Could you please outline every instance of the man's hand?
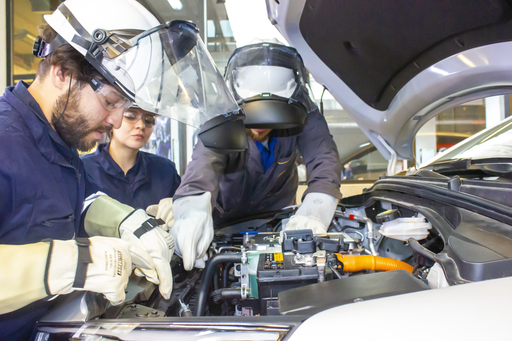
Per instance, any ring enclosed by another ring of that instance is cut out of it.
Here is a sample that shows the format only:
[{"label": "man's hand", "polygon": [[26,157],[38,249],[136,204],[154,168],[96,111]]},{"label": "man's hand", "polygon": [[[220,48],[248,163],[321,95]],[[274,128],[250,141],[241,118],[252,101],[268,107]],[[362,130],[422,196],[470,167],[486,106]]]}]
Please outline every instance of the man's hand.
[{"label": "man's hand", "polygon": [[337,206],[338,199],[335,198],[327,194],[321,193],[310,193],[306,195],[302,204],[295,214],[290,219],[286,225],[285,230],[294,230],[311,229],[314,234],[326,234]]},{"label": "man's hand", "polygon": [[173,207],[175,222],[171,228],[170,233],[175,239],[177,245],[176,252],[182,256],[185,270],[192,270],[195,264],[199,264],[205,257],[214,235],[213,226],[211,202],[211,192],[206,192],[201,195],[183,197],[175,201]]},{"label": "man's hand", "polygon": [[158,277],[155,278],[153,273],[148,273],[145,269],[141,268],[135,270],[136,275],[141,275],[141,271],[145,275],[147,279],[153,282],[160,281],[159,290],[165,299],[169,299],[172,291],[173,283],[173,278],[170,263],[175,247],[173,237],[167,232],[168,228],[161,228],[166,224],[160,219],[156,219],[149,217],[142,209],[138,209],[131,214],[119,225],[119,232],[122,239],[130,242],[143,248],[150,254],[153,259]]},{"label": "man's hand", "polygon": [[76,290],[91,291],[101,293],[114,305],[121,304],[125,299],[125,291],[132,268],[132,264],[141,269],[152,278],[157,278],[154,263],[151,256],[143,249],[132,243],[115,238],[99,237],[93,237],[88,239],[83,238],[66,241],[54,240],[52,246],[47,265],[47,287],[51,294],[66,294]]}]

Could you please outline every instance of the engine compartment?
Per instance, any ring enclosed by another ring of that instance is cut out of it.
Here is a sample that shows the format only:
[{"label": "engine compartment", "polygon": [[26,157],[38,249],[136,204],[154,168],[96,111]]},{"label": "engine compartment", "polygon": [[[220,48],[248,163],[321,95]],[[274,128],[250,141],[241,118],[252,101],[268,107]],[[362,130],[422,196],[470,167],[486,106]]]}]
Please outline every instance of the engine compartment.
[{"label": "engine compartment", "polygon": [[63,297],[40,322],[48,323],[77,321],[141,319],[155,321],[164,318],[191,320],[198,317],[221,318],[232,316],[260,318],[271,316],[278,320],[294,316],[305,318],[332,307],[385,297],[507,276],[512,258],[511,238],[501,238],[512,233],[510,225],[454,205],[445,205],[422,197],[398,195],[390,191],[384,200],[382,193],[374,191],[345,201],[338,206],[327,235],[313,235],[311,230],[284,231],[288,219],[295,213],[297,207],[292,207],[217,227],[205,268],[185,271],[180,257],[174,256],[171,263],[174,279],[174,287],[170,300],[165,300],[159,293],[156,286],[142,278],[133,275],[127,288],[127,299],[122,306],[111,306],[100,294],[78,292]]},{"label": "engine compartment", "polygon": [[[327,235],[315,235],[309,230],[283,230],[288,220],[295,212],[298,207],[292,207],[234,224],[229,224],[217,228],[205,268],[185,271],[180,257],[174,256],[171,263],[174,280],[173,292],[169,300],[163,299],[155,285],[133,275],[127,288],[127,299],[122,306],[112,306],[100,295],[89,293],[71,294],[83,298],[74,300],[69,296],[58,303],[42,321],[62,321],[62,316],[73,316],[84,321],[95,319],[146,319],[168,317],[220,316],[262,316],[311,315],[319,311],[335,306],[359,301],[429,289],[429,274],[435,263],[432,259],[414,251],[409,242],[386,237],[378,232],[383,222],[374,217],[368,218],[367,208],[347,208],[339,206],[332,221]],[[444,241],[433,227],[426,238],[418,242],[416,246],[434,254],[444,248]],[[425,218],[420,214],[385,203],[379,203],[378,213],[386,213],[392,209],[392,218],[413,216],[426,223]],[[430,287],[447,286],[443,271],[436,268],[434,279]],[[69,314],[74,310],[78,311],[84,300],[88,308],[86,314]]]}]

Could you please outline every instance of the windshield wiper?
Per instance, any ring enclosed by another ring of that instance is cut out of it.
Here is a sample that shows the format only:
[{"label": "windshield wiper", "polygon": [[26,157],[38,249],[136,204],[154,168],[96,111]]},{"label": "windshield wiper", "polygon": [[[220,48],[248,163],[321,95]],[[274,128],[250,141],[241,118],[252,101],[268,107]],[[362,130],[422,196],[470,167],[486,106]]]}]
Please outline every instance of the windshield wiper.
[{"label": "windshield wiper", "polygon": [[512,178],[512,158],[496,157],[489,158],[474,159],[470,158],[458,159],[453,159],[444,161],[440,161],[429,165],[423,168],[445,175],[453,175],[460,174],[489,175],[507,178]]}]

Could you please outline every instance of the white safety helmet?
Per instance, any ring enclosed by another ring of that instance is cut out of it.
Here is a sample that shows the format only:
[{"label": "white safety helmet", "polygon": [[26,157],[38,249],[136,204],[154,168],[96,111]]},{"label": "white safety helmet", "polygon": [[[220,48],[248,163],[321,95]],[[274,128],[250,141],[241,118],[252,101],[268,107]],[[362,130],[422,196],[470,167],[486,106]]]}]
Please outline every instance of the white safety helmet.
[{"label": "white safety helmet", "polygon": [[[130,38],[160,24],[158,20],[146,9],[135,0],[68,0],[63,3],[50,15],[45,15],[44,19],[57,33],[65,42],[71,45],[80,53],[113,85],[120,90],[128,98],[134,101],[135,88],[140,87],[144,79],[144,71],[132,64],[121,67],[115,63],[112,59],[104,58],[98,63],[91,62],[89,47],[97,37],[98,29],[105,31],[116,31],[127,30],[129,36],[124,38]],[[136,59],[147,59],[151,56],[147,53],[143,55],[139,53]],[[130,60],[135,61],[135,50],[130,52],[133,56]]]},{"label": "white safety helmet", "polygon": [[171,118],[200,129],[199,136],[206,146],[221,151],[245,150],[245,131],[243,125],[243,114],[224,83],[223,79],[200,37],[197,27],[190,22],[176,20],[166,24],[160,24],[154,16],[135,0],[67,0],[61,4],[53,14],[44,16],[45,20],[59,34],[51,43],[35,43],[34,53],[43,58],[63,44],[70,44],[111,84],[130,100],[134,102],[142,109]]}]

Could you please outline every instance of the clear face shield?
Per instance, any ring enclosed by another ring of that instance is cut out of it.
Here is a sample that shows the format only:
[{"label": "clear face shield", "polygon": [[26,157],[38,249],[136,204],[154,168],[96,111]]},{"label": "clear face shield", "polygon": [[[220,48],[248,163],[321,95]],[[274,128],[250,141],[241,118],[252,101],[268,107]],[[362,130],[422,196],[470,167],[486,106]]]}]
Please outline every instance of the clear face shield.
[{"label": "clear face shield", "polygon": [[303,125],[309,112],[316,107],[309,97],[306,85],[308,81],[307,74],[300,56],[295,49],[283,45],[271,43],[258,43],[237,49],[229,60],[225,76],[227,84],[233,95],[246,114],[245,126],[249,128],[285,129],[298,127]]},{"label": "clear face shield", "polygon": [[[199,129],[199,137],[206,146],[219,152],[243,151],[246,147],[245,129],[243,123],[244,115],[225,84],[224,80],[199,36],[197,28],[192,23],[184,21],[172,21],[166,25],[162,25],[134,36],[133,32],[121,31],[117,32],[95,31],[92,36],[97,42],[97,49],[101,51],[101,58],[93,57],[94,51],[86,53],[86,59],[101,64],[102,74],[128,97],[134,101],[141,109],[171,118]],[[132,38],[126,39],[132,33]]]}]

